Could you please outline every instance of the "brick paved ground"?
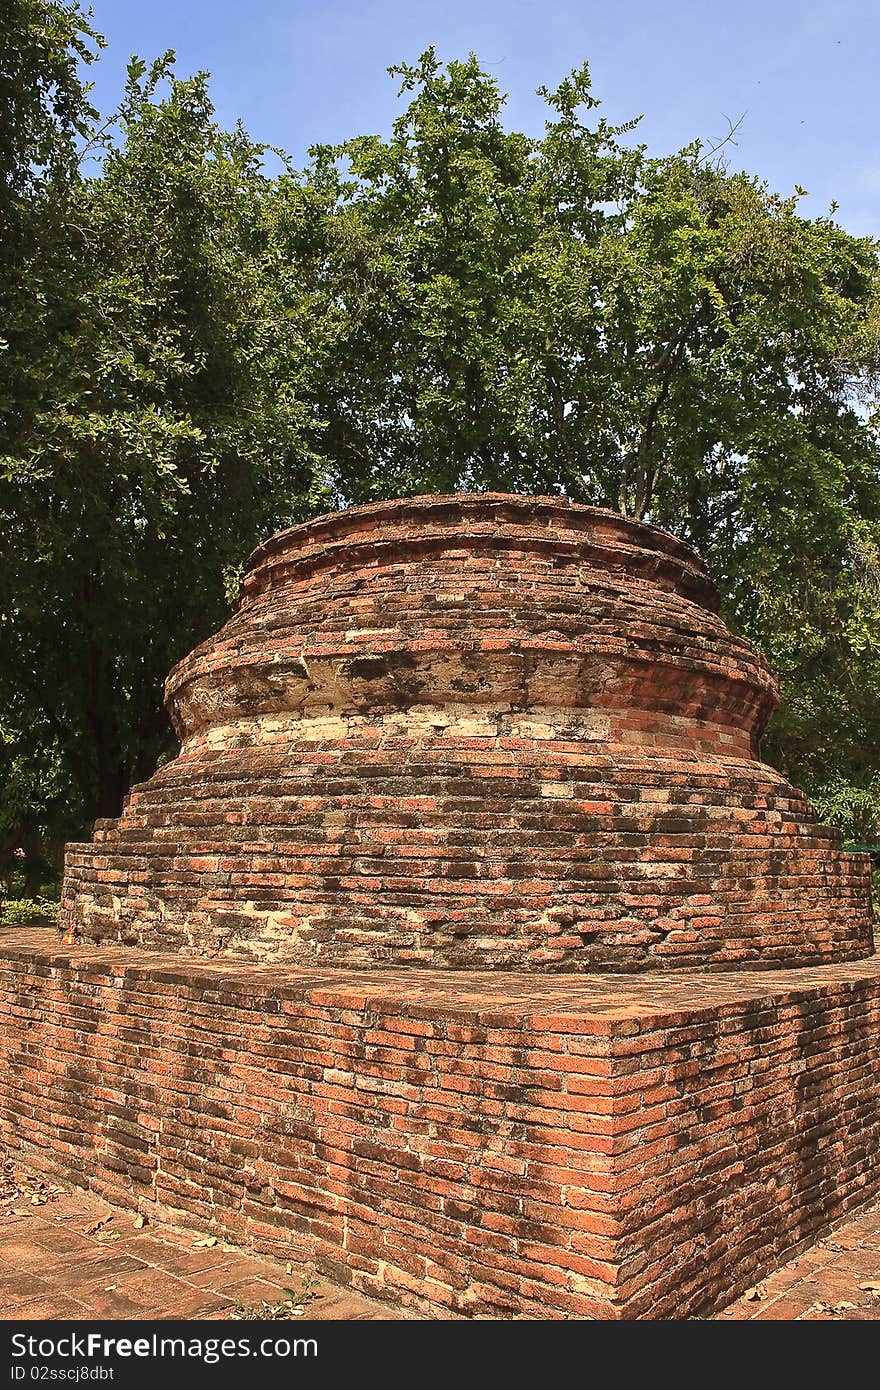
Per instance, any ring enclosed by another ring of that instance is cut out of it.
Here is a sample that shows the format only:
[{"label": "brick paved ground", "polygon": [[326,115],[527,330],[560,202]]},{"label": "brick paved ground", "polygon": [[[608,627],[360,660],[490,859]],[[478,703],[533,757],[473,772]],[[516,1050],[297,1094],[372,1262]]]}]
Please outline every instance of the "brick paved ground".
[{"label": "brick paved ground", "polygon": [[[253,1257],[220,1241],[213,1245],[198,1243],[205,1239],[166,1225],[137,1227],[134,1216],[81,1191],[69,1191],[7,1162],[0,1170],[0,1319],[137,1319],[144,1318],[227,1319],[242,1309],[280,1309],[276,1316],[297,1316],[282,1305],[289,1289],[306,1318],[342,1320],[399,1319],[411,1315],[322,1280],[304,1285],[305,1271],[264,1258]],[[795,1258],[718,1315],[720,1319],[827,1320],[880,1320],[880,1203],[837,1228],[835,1232]]]},{"label": "brick paved ground", "polygon": [[283,1304],[293,1290],[292,1303],[309,1319],[398,1319],[407,1315],[321,1279],[307,1284],[304,1270],[247,1254],[221,1241],[205,1245],[205,1238],[164,1225],[136,1226],[133,1212],[116,1209],[88,1193],[66,1190],[10,1163],[0,1165],[0,1319],[139,1319],[143,1318],[220,1319],[236,1315],[236,1305],[266,1314],[263,1304],[279,1310],[275,1316],[298,1316]]}]

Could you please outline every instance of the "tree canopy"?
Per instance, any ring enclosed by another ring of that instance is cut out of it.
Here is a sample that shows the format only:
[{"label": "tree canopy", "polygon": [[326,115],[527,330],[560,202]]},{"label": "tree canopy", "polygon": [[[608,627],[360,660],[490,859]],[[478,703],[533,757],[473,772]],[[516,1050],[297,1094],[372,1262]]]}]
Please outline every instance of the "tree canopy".
[{"label": "tree canopy", "polygon": [[0,363],[0,847],[36,837],[50,854],[61,838],[118,809],[123,793],[173,747],[160,700],[167,667],[222,621],[226,594],[248,549],[272,530],[331,507],[414,492],[493,489],[565,495],[664,525],[701,549],[722,589],[727,620],[761,648],[781,677],[785,702],[768,741],[768,755],[830,806],[849,804],[842,788],[869,798],[880,769],[880,265],[877,242],[799,212],[802,189],[783,197],[699,143],[660,157],[599,117],[586,65],[545,96],[548,121],[540,138],[506,129],[501,91],[474,58],[442,66],[433,51],[395,70],[403,108],[390,133],[315,148],[304,171],[216,122],[206,75],[178,78],[170,53],[151,65],[133,59],[120,109],[99,116],[82,76],[101,44],[75,2],[12,0],[0,34],[1,349]]}]

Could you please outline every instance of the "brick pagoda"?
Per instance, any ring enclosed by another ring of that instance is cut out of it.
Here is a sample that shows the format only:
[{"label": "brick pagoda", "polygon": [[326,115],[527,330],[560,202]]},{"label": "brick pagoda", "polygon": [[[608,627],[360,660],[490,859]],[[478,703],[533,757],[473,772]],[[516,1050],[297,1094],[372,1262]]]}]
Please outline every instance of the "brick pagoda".
[{"label": "brick pagoda", "polygon": [[695,551],[660,530],[556,499],[485,495],[398,500],[327,516],[272,537],[251,556],[235,616],[172,671],[165,692],[181,753],[129,796],[122,815],[67,851],[61,948],[15,933],[0,939],[12,1007],[3,1110],[21,1144],[48,1148],[55,1166],[116,1200],[159,1209],[274,1253],[289,1251],[366,1290],[452,1313],[541,1316],[678,1316],[715,1306],[878,1189],[878,996],[867,857],[843,852],[838,831],[819,824],[804,797],[760,759],[760,739],[778,697],[765,662],[718,617],[718,595]]},{"label": "brick pagoda", "polygon": [[542,499],[482,496],[404,500],[332,515],[274,537],[251,556],[237,613],[222,630],[175,668],[165,691],[181,754],[132,794],[120,820],[100,824],[93,844],[69,847],[64,920],[86,938],[185,952],[316,964],[575,971],[798,965],[865,957],[872,949],[864,859],[841,853],[839,832],[818,824],[803,796],[758,759],[759,739],[776,704],[776,686],[762,659],[717,617],[718,596],[697,554],[668,534],[603,511]]}]

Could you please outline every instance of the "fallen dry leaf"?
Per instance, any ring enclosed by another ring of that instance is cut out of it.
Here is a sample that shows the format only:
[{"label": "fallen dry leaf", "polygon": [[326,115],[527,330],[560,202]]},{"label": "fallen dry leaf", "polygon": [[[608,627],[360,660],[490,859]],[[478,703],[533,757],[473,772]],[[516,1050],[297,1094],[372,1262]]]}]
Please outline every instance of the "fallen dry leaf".
[{"label": "fallen dry leaf", "polygon": [[748,1301],[757,1301],[766,1298],[766,1286],[762,1283],[747,1289],[744,1294],[744,1298]]},{"label": "fallen dry leaf", "polygon": [[832,1315],[836,1315],[848,1310],[855,1309],[857,1305],[848,1301],[842,1301],[836,1304],[823,1301],[819,1301],[811,1306],[810,1311]]},{"label": "fallen dry leaf", "polygon": [[108,1286],[104,1286],[104,1291],[113,1291],[117,1289],[117,1284],[113,1284]]},{"label": "fallen dry leaf", "polygon": [[200,1247],[214,1247],[217,1243],[217,1237],[212,1236],[196,1240],[193,1246]]},{"label": "fallen dry leaf", "polygon": [[146,1217],[139,1213],[135,1218],[133,1222],[134,1227],[138,1229],[144,1228],[147,1224]]}]

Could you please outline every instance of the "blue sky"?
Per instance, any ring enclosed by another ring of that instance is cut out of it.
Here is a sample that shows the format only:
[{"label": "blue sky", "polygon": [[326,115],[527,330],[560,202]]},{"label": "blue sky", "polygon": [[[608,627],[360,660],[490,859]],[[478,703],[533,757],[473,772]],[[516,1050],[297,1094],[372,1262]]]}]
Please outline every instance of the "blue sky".
[{"label": "blue sky", "polygon": [[654,154],[667,153],[697,136],[711,142],[743,115],[728,162],[766,178],[774,189],[788,194],[798,182],[810,192],[802,210],[818,216],[837,200],[839,222],[856,233],[880,236],[880,5],[877,0],[724,0],[668,0],[664,3],[631,0],[620,8],[605,0],[335,0],[90,0],[96,26],[110,41],[95,77],[97,103],[106,108],[117,99],[129,54],[150,58],[170,47],[177,51],[180,72],[209,69],[219,118],[227,124],[240,117],[254,139],[285,147],[301,165],[309,144],[387,130],[397,110],[396,85],[384,70],[393,63],[413,60],[431,43],[443,60],[473,52],[508,94],[506,121],[511,127],[540,135],[544,117],[536,86],[553,86],[586,58],[605,117],[617,123],[645,113],[636,135]]}]

